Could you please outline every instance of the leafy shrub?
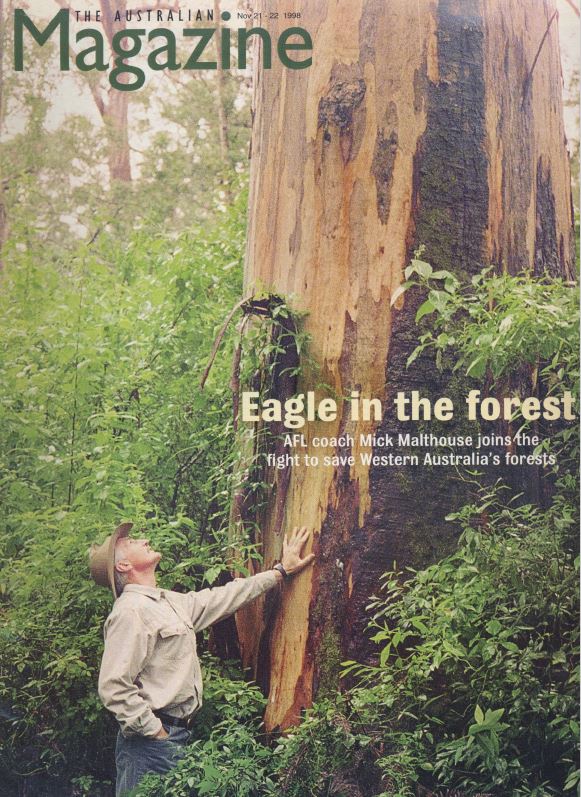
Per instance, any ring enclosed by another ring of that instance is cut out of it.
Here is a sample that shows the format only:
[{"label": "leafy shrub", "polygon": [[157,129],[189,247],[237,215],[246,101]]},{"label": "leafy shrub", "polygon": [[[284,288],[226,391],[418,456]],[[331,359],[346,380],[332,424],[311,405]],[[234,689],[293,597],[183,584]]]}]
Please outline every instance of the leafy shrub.
[{"label": "leafy shrub", "polygon": [[484,496],[481,504],[466,507],[451,519],[461,521],[464,530],[457,552],[403,582],[397,573],[386,574],[383,594],[374,604],[375,641],[382,647],[377,667],[348,666],[371,685],[371,693],[377,696],[378,726],[388,721],[407,735],[411,732],[422,741],[423,754],[416,762],[416,778],[431,771],[435,783],[505,794],[560,794],[576,785],[578,647],[576,584],[580,565],[573,546],[577,525],[574,511],[558,502],[545,513],[531,506],[509,506],[495,493]]},{"label": "leafy shrub", "polygon": [[539,375],[550,389],[570,389],[578,398],[579,384],[578,321],[579,293],[575,286],[556,278],[535,279],[528,274],[515,275],[496,274],[489,268],[472,277],[469,283],[463,284],[453,274],[444,270],[434,271],[429,263],[415,258],[405,270],[406,281],[392,300],[413,287],[423,288],[427,296],[416,312],[416,322],[430,315],[433,327],[423,332],[418,349],[412,353],[408,365],[425,349],[433,349],[436,354],[451,353],[455,370],[464,370],[469,377],[482,378],[489,371],[494,381],[515,369],[515,365],[544,366]]},{"label": "leafy shrub", "polygon": [[186,754],[176,769],[164,777],[148,776],[137,788],[135,797],[189,797],[193,795],[219,797],[252,797],[274,793],[269,790],[273,783],[269,776],[270,749],[260,740],[260,718],[265,706],[265,700],[256,686],[244,682],[232,669],[228,672],[217,662],[206,657],[204,666],[205,684],[205,703],[195,722],[194,740],[186,749]]},{"label": "leafy shrub", "polygon": [[[560,794],[573,790],[577,784],[578,696],[578,472],[579,447],[575,430],[564,424],[538,446],[558,453],[552,496],[546,509],[528,505],[499,486],[483,487],[478,501],[449,517],[464,529],[456,553],[419,572],[385,574],[382,595],[373,603],[375,639],[381,649],[377,667],[348,663],[347,670],[363,679],[352,695],[366,696],[367,721],[378,736],[395,742],[395,756],[412,739],[417,754],[409,761],[408,780],[499,794],[528,795]],[[542,395],[570,389],[575,401],[579,396],[578,293],[563,281],[481,273],[464,286],[448,271],[434,272],[429,264],[416,258],[408,269],[402,291],[420,287],[426,296],[417,312],[416,321],[431,315],[431,328],[423,333],[409,364],[425,349],[434,349],[438,366],[459,369],[491,390],[505,390],[516,365],[527,372],[528,384]],[[395,759],[391,755],[377,760],[388,778]],[[389,794],[405,794],[398,785]]]},{"label": "leafy shrub", "polygon": [[197,387],[226,308],[237,303],[246,199],[242,195],[237,205],[202,233],[191,231],[176,239],[137,232],[123,245],[104,234],[94,249],[79,247],[66,263],[38,263],[24,251],[4,276],[0,305],[4,328],[0,341],[0,498],[3,508],[0,535],[0,720],[4,740],[0,762],[5,778],[50,775],[58,792],[67,793],[66,778],[80,774],[98,781],[111,780],[114,723],[98,702],[96,683],[102,644],[102,623],[111,606],[111,598],[88,579],[87,553],[90,543],[110,532],[119,521],[130,518],[143,527],[164,555],[160,573],[165,586],[189,589],[214,581],[227,566],[228,481],[232,458],[229,362],[217,361],[205,394]]},{"label": "leafy shrub", "polygon": [[[575,285],[557,278],[534,278],[529,274],[513,275],[493,273],[489,268],[474,276],[468,284],[461,283],[453,274],[444,270],[434,271],[429,263],[415,258],[405,270],[406,281],[391,301],[409,289],[422,290],[425,299],[416,312],[416,321],[422,328],[419,344],[408,359],[408,367],[424,351],[433,351],[438,367],[462,372],[486,393],[533,395],[542,398],[570,391],[575,407],[579,401],[579,291]],[[537,452],[550,450],[559,458],[561,475],[565,469],[576,475],[579,461],[579,440],[575,426],[564,424],[544,427],[542,421],[536,426],[547,433]],[[514,418],[524,429],[531,426],[516,411]],[[560,487],[562,491],[572,487],[574,500],[576,481],[570,484],[562,481]],[[429,316],[430,326],[426,329],[425,321]]]}]

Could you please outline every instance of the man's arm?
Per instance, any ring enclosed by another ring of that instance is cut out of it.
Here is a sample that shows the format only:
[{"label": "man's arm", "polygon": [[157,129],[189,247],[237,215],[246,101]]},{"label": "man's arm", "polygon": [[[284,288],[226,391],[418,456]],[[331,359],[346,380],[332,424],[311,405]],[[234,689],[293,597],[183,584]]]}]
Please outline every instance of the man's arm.
[{"label": "man's arm", "polygon": [[187,609],[192,619],[194,630],[198,632],[229,616],[281,582],[284,577],[277,571],[271,570],[245,578],[237,578],[223,586],[205,589],[187,594]]},{"label": "man's arm", "polygon": [[[278,570],[271,570],[246,578],[238,578],[224,586],[187,593],[187,605],[195,630],[199,631],[229,616],[264,593],[283,581],[284,577]],[[310,535],[309,531],[304,527],[294,531],[290,538],[285,535],[281,563],[288,576],[292,576],[314,561],[314,553],[304,557],[300,554]]]},{"label": "man's arm", "polygon": [[98,690],[101,700],[107,709],[114,714],[123,732],[150,737],[166,735],[161,722],[153,713],[151,709],[139,694],[135,681],[147,660],[150,635],[139,614],[130,608],[114,613],[107,621],[105,627],[105,647],[100,670]]}]

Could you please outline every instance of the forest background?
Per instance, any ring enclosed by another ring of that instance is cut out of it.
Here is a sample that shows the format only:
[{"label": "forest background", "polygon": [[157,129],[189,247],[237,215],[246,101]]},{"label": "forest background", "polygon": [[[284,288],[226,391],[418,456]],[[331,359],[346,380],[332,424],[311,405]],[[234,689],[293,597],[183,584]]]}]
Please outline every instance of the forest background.
[{"label": "forest background", "polygon": [[[115,96],[90,76],[57,73],[52,48],[29,48],[27,72],[13,73],[10,60],[12,2],[2,5],[2,70],[0,75],[2,324],[0,374],[1,523],[0,532],[0,793],[8,795],[111,795],[115,723],[97,701],[96,679],[110,597],[87,579],[86,553],[90,543],[127,518],[142,526],[163,554],[161,573],[165,585],[187,590],[220,583],[261,552],[230,538],[231,500],[243,455],[233,430],[231,362],[241,343],[241,384],[272,358],[272,330],[266,322],[242,341],[229,329],[203,391],[199,386],[219,327],[241,297],[246,228],[251,72],[153,74],[140,92]],[[348,690],[322,678],[316,705],[295,731],[277,740],[266,737],[260,724],[265,698],[223,654],[228,652],[219,632],[204,645],[208,700],[197,725],[197,740],[179,770],[164,783],[153,779],[141,788],[141,795],[410,795],[453,786],[466,794],[533,795],[573,793],[577,785],[576,520],[578,450],[570,429],[561,429],[548,444],[560,453],[551,500],[540,506],[525,504],[475,479],[474,500],[451,519],[461,534],[454,552],[403,580],[386,573],[384,589],[368,612],[378,656],[346,667]],[[476,350],[500,379],[523,354],[543,364],[540,375],[549,390],[578,389],[577,296],[564,282],[488,276],[476,281],[468,297],[451,279],[447,309],[433,322],[432,331],[459,332],[458,360],[469,370]],[[579,159],[577,17],[564,0],[559,6],[564,58],[564,97],[575,202],[578,195]],[[492,341],[507,315],[518,321],[500,356]],[[58,6],[49,0],[36,0],[27,7],[46,20]],[[421,266],[412,277],[430,290],[430,272]],[[500,308],[493,320],[485,313],[492,291]],[[446,341],[433,337],[439,357],[448,355]],[[489,343],[482,343],[482,327],[491,324]],[[473,521],[487,514],[486,534]]]}]

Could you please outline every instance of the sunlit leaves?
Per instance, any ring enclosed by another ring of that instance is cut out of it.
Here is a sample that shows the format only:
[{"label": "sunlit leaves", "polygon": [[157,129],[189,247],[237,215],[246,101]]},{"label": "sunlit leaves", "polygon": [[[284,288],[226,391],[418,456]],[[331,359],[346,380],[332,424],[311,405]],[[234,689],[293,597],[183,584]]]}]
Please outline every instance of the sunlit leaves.
[{"label": "sunlit leaves", "polygon": [[90,763],[95,740],[103,738],[107,716],[99,706],[95,683],[102,642],[102,622],[110,606],[110,596],[88,580],[87,553],[90,543],[107,535],[121,519],[131,518],[163,552],[161,578],[170,587],[192,588],[216,582],[234,558],[224,531],[228,514],[228,482],[232,458],[230,371],[231,339],[228,335],[203,393],[198,383],[209,356],[215,330],[239,297],[245,202],[244,198],[212,228],[190,230],[179,238],[137,232],[122,245],[105,235],[98,250],[79,249],[55,264],[23,252],[4,277],[0,308],[3,327],[0,339],[0,497],[2,508],[0,584],[4,630],[0,637],[0,699],[22,718],[13,728],[23,769],[31,749],[27,740],[43,738],[43,767],[63,771],[62,749],[68,749],[73,770]]}]

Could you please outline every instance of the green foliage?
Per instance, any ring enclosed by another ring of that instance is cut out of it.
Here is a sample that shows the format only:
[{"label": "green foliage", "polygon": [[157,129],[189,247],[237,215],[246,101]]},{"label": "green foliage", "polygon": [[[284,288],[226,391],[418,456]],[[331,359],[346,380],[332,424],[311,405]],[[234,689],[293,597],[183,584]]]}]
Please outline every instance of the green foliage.
[{"label": "green foliage", "polygon": [[219,797],[252,797],[274,794],[270,789],[274,785],[269,775],[270,750],[260,739],[260,716],[265,706],[265,700],[256,686],[232,677],[232,672],[226,674],[218,662],[206,659],[204,668],[205,684],[205,705],[196,720],[193,742],[187,748],[184,758],[176,769],[163,778],[152,776],[145,779],[136,790],[136,797],[188,797],[192,795]]},{"label": "green foliage", "polygon": [[[99,704],[95,689],[102,642],[102,622],[110,607],[110,597],[87,580],[87,551],[91,542],[108,533],[121,519],[131,519],[143,527],[163,553],[162,580],[168,587],[191,588],[216,580],[233,555],[224,532],[228,514],[228,482],[232,456],[228,355],[216,362],[204,393],[198,387],[216,331],[239,294],[241,252],[243,248],[245,196],[211,230],[186,232],[177,239],[138,233],[122,248],[110,237],[104,237],[98,251],[81,246],[65,265],[40,263],[24,251],[5,276],[1,312],[4,320],[0,361],[0,494],[3,507],[0,578],[0,700],[5,713],[11,717],[2,762],[7,772],[41,770],[65,776],[69,770],[103,778],[111,770],[110,745],[94,741],[110,737],[110,720]],[[223,345],[231,351],[231,335]]]},{"label": "green foliage", "polygon": [[[386,797],[412,797],[415,783],[461,789],[465,794],[542,795],[568,793],[576,784],[577,715],[579,666],[576,587],[580,562],[575,547],[577,523],[576,510],[557,497],[548,511],[516,504],[494,489],[482,493],[480,500],[449,519],[464,527],[457,551],[445,559],[402,580],[399,573],[386,574],[382,595],[374,602],[372,628],[381,653],[376,666],[349,664],[348,669],[359,683],[342,697],[317,703],[295,730],[278,740],[272,749],[266,746],[252,711],[261,709],[260,700],[243,702],[242,693],[234,698],[237,714],[213,716],[176,771],[165,779],[153,779],[140,790],[141,797],[199,794],[199,787],[219,797],[278,795],[382,795]],[[228,701],[228,687],[214,676],[209,682]]]},{"label": "green foliage", "polygon": [[[250,131],[249,117],[250,91],[243,76],[227,71],[221,74],[221,102],[227,135],[224,141],[218,106],[217,74],[190,73],[184,81],[159,73],[149,83],[149,87],[131,96],[127,121],[133,180],[115,185],[109,174],[110,155],[118,154],[122,141],[117,132],[123,123],[123,111],[108,99],[106,75],[73,71],[55,81],[56,44],[51,40],[40,48],[25,35],[25,71],[15,73],[10,62],[13,45],[12,16],[7,13],[0,35],[4,63],[1,117],[2,205],[9,237],[1,242],[3,260],[10,264],[23,250],[45,262],[58,262],[75,252],[80,240],[107,246],[112,239],[122,245],[138,230],[154,235],[161,227],[176,236],[197,226],[198,235],[232,204],[246,180]],[[66,102],[66,94],[79,96],[79,102]]]},{"label": "green foliage", "polygon": [[[0,701],[8,736],[1,757],[5,773],[40,771],[74,779],[74,793],[99,795],[110,777],[112,725],[97,701],[95,682],[101,650],[101,625],[111,603],[107,592],[96,590],[85,576],[88,544],[123,518],[135,519],[163,552],[162,579],[167,586],[190,589],[217,580],[235,555],[250,552],[238,539],[234,550],[226,534],[232,486],[246,484],[257,508],[268,494],[255,453],[249,458],[242,441],[233,447],[230,366],[232,350],[241,345],[239,383],[256,385],[263,396],[270,395],[282,369],[296,378],[298,365],[285,357],[305,347],[283,299],[264,294],[272,310],[237,332],[227,331],[204,393],[196,387],[227,309],[237,302],[243,234],[244,197],[215,227],[174,238],[137,232],[123,249],[108,234],[93,248],[80,247],[65,265],[41,266],[25,251],[7,276],[1,304],[6,328],[2,339],[0,424],[3,456],[0,489],[5,510],[0,540],[3,565],[0,571]],[[373,630],[379,649],[377,666],[348,665],[357,685],[312,707],[296,730],[270,745],[259,724],[264,701],[257,689],[207,659],[206,704],[198,719],[195,738],[179,767],[166,778],[148,778],[139,789],[141,797],[206,794],[222,797],[258,797],[318,795],[411,797],[416,784],[462,788],[467,793],[532,795],[568,793],[576,784],[577,691],[576,510],[570,499],[577,491],[574,439],[561,429],[562,453],[554,494],[547,509],[523,505],[496,487],[483,490],[480,500],[449,519],[464,528],[456,553],[422,571],[385,575],[384,590],[373,606]],[[418,260],[413,269],[429,292],[417,320],[430,313],[435,324],[420,343],[473,375],[476,356],[496,381],[504,379],[516,357],[534,366],[541,390],[576,389],[575,294],[563,283],[483,275],[467,289]]]},{"label": "green foliage", "polygon": [[[176,79],[169,91],[167,76],[158,75],[166,85],[162,92],[157,85],[131,96],[138,118],[137,129],[148,145],[142,149],[141,177],[139,184],[140,201],[135,210],[140,217],[146,207],[148,223],[169,225],[175,230],[190,227],[192,214],[199,224],[213,218],[216,210],[223,211],[231,202],[236,193],[241,176],[247,171],[250,134],[249,113],[250,93],[243,77],[230,70],[222,74],[222,101],[227,123],[227,141],[220,146],[218,110],[217,75],[209,72],[190,72],[185,79]],[[156,115],[163,119],[163,125],[151,124]],[[183,55],[185,61],[189,55],[186,45]]]},{"label": "green foliage", "polygon": [[453,354],[454,370],[463,370],[469,376],[479,379],[489,374],[495,382],[515,369],[515,356],[519,365],[540,369],[534,378],[541,378],[550,392],[560,389],[569,389],[578,397],[579,372],[578,337],[579,291],[560,279],[535,279],[528,275],[514,276],[492,273],[490,268],[474,276],[468,285],[461,284],[455,276],[446,271],[433,271],[429,263],[416,259],[405,270],[406,282],[401,290],[419,286],[427,290],[427,297],[416,313],[416,322],[427,316],[431,316],[431,327],[420,337],[420,344],[409,358],[408,366],[424,349],[433,348],[439,360],[445,354]]},{"label": "green foliage", "polygon": [[[237,329],[235,365],[232,382],[237,385],[237,392],[248,390],[256,393],[255,404],[261,407],[266,400],[274,398],[284,401],[294,395],[298,377],[309,360],[306,352],[307,336],[299,324],[300,316],[293,312],[283,297],[259,289],[243,306],[243,318]],[[238,423],[233,451],[235,458],[229,494],[244,495],[244,507],[239,518],[231,517],[233,531],[240,540],[246,540],[255,533],[259,537],[258,519],[272,497],[272,485],[266,476],[266,458],[287,430],[281,423],[268,423],[260,421],[253,425]]]},{"label": "green foliage", "polygon": [[301,797],[305,795],[334,795],[338,797],[350,797],[367,793],[377,794],[378,781],[377,772],[371,765],[378,752],[372,732],[358,712],[357,698],[338,696],[334,700],[326,699],[319,702],[304,717],[299,727],[278,741],[274,749],[273,760],[277,784],[277,793],[289,797]]},{"label": "green foliage", "polygon": [[403,582],[399,573],[385,575],[383,595],[375,601],[373,625],[381,653],[377,667],[361,667],[351,663],[348,668],[372,685],[393,724],[423,737],[423,756],[415,765],[433,773],[436,783],[497,793],[532,794],[562,794],[566,783],[573,783],[577,744],[578,626],[577,584],[579,563],[574,546],[577,527],[576,509],[557,500],[548,511],[512,504],[493,490],[476,505],[466,507],[450,520],[459,521],[464,529],[457,552]]},{"label": "green foliage", "polygon": [[[578,570],[578,446],[574,430],[561,427],[546,444],[559,448],[555,487],[547,509],[524,504],[500,486],[482,487],[479,500],[448,518],[463,528],[457,552],[420,572],[385,574],[382,595],[372,603],[374,639],[381,650],[376,667],[347,662],[346,671],[360,680],[352,695],[366,696],[368,722],[379,738],[389,738],[397,751],[415,744],[415,755],[408,761],[407,782],[421,781],[436,789],[440,785],[501,795],[546,795],[572,792],[578,782]],[[424,349],[434,349],[440,367],[452,367],[491,386],[499,386],[518,369],[530,367],[529,376],[541,395],[568,388],[578,398],[578,293],[561,281],[502,276],[484,272],[464,287],[447,271],[434,272],[429,264],[416,258],[406,271],[404,290],[420,287],[427,292],[415,320],[431,316],[431,328],[424,332],[410,362]],[[388,777],[394,760],[385,756],[376,762]]]},{"label": "green foliage", "polygon": [[[252,441],[241,430],[234,446],[230,383],[232,354],[241,346],[239,383],[270,397],[281,378],[298,376],[298,362],[285,359],[291,349],[304,356],[304,341],[283,298],[263,294],[272,311],[237,332],[228,329],[204,392],[197,387],[224,317],[240,298],[245,219],[244,173],[249,134],[247,89],[241,76],[223,75],[222,99],[228,125],[228,149],[220,154],[215,76],[199,76],[164,92],[144,91],[134,102],[132,120],[141,116],[140,169],[132,185],[108,186],[106,163],[112,145],[104,131],[82,116],[51,117],[51,47],[34,48],[35,69],[4,75],[4,117],[21,120],[0,145],[8,238],[3,244],[0,353],[0,724],[0,778],[15,792],[29,775],[48,775],[52,793],[96,796],[110,793],[114,723],[97,701],[96,678],[102,647],[102,624],[112,600],[87,579],[87,547],[123,519],[135,520],[163,553],[162,584],[184,590],[216,582],[236,558],[260,553],[242,536],[234,547],[226,532],[233,489],[244,485],[256,515],[270,494],[259,459],[273,442],[264,426]],[[178,768],[165,779],[151,778],[140,787],[139,796],[294,797],[412,797],[417,783],[518,796],[572,793],[576,785],[578,607],[575,601],[578,559],[574,541],[577,449],[575,432],[563,427],[552,439],[560,454],[555,490],[547,509],[523,506],[491,488],[451,519],[464,530],[456,553],[420,572],[385,575],[384,589],[373,605],[373,630],[378,647],[377,666],[349,665],[357,685],[312,707],[296,730],[272,742],[262,732],[263,696],[235,672],[205,658],[205,706],[198,717],[195,739]],[[517,364],[533,388],[548,394],[570,389],[578,399],[578,293],[562,281],[482,273],[464,286],[449,272],[434,270],[418,257],[408,269],[402,291],[419,288],[427,293],[416,315],[423,334],[409,364],[424,350],[433,351],[438,365],[461,371],[487,389],[504,389]],[[151,128],[152,111],[163,121]]]},{"label": "green foliage", "polygon": [[[378,770],[368,767],[378,753],[373,747],[373,740],[352,707],[341,697],[321,702],[308,711],[298,727],[272,744],[262,735],[258,711],[263,709],[264,703],[255,687],[241,683],[233,691],[231,684],[213,676],[210,681],[222,695],[215,705],[224,718],[216,722],[207,734],[196,728],[195,739],[187,748],[183,759],[175,770],[163,778],[149,777],[137,790],[136,797],[190,797],[207,794],[216,797],[305,797],[309,795],[325,795],[339,797],[353,797],[362,793],[359,789],[367,789],[377,780]],[[235,715],[220,708],[220,704],[232,699],[234,693],[238,710]],[[411,794],[402,790],[402,795]]]},{"label": "green foliage", "polygon": [[192,795],[219,797],[253,797],[275,793],[264,789],[273,783],[268,774],[268,763],[271,755],[268,748],[256,740],[257,729],[255,724],[248,725],[240,721],[216,723],[211,737],[207,741],[196,740],[188,747],[187,756],[176,769],[163,779],[152,776],[145,778],[136,791],[136,797],[188,797]]},{"label": "green foliage", "polygon": [[[559,396],[569,390],[575,407],[579,405],[579,291],[575,286],[560,279],[537,279],[525,274],[514,276],[493,273],[489,268],[474,276],[468,284],[461,284],[453,274],[443,270],[434,271],[429,263],[415,258],[405,270],[406,281],[392,301],[409,289],[422,290],[426,298],[416,312],[416,321],[422,328],[419,344],[408,358],[408,368],[423,351],[434,351],[437,366],[459,372],[490,395]],[[560,489],[574,496],[577,485],[575,478],[568,485],[565,474],[576,474],[579,460],[578,434],[572,424],[548,425],[536,453],[552,451],[558,462],[555,472],[560,475]],[[516,411],[513,418],[524,429],[531,426]]]}]

